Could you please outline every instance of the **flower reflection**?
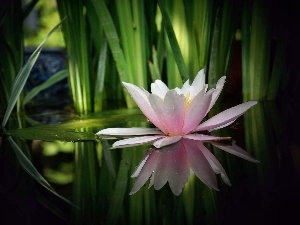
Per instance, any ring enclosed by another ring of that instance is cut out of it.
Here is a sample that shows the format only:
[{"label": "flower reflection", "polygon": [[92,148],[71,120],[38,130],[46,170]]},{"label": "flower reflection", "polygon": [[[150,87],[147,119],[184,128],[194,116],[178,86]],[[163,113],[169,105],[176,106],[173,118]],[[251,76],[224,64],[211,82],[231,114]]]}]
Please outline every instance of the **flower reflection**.
[{"label": "flower reflection", "polygon": [[212,154],[203,144],[203,142],[209,142],[223,150],[253,162],[258,162],[244,151],[233,143],[232,145],[226,145],[218,144],[217,141],[229,139],[231,137],[219,137],[208,135],[208,132],[222,128],[231,124],[253,106],[258,102],[254,101],[249,101],[228,109],[202,122],[219,97],[225,82],[225,76],[221,77],[214,88],[207,91],[207,84],[205,84],[205,77],[204,70],[200,70],[191,85],[187,80],[181,88],[169,89],[162,81],[158,80],[151,84],[151,93],[132,84],[123,82],[124,85],[143,113],[157,128],[109,128],[99,131],[96,135],[104,138],[111,137],[122,137],[126,136],[127,138],[116,141],[112,146],[114,148],[119,148],[139,145],[147,143],[152,143],[154,147],[150,149],[148,153],[133,175],[137,180],[130,194],[136,193],[152,174],[150,186],[154,185],[154,189],[159,189],[168,181],[172,190],[176,195],[180,194],[184,185],[187,181],[190,169],[208,186],[217,190],[217,186],[215,173],[220,174],[225,183],[230,184],[229,180],[223,168],[217,160]]},{"label": "flower reflection", "polygon": [[[216,176],[215,174],[220,174],[223,181],[230,186],[230,181],[225,171],[222,166],[212,153],[207,149],[202,141],[199,141],[183,138],[181,140],[173,144],[159,148],[150,148],[148,152],[138,166],[132,176],[133,177],[137,177],[136,181],[130,193],[133,194],[137,192],[146,182],[151,175],[149,189],[152,185],[157,191],[161,188],[168,182],[171,189],[175,195],[179,195],[181,192],[188,179],[190,172],[192,172],[204,183],[209,187],[218,190]],[[259,162],[253,158],[244,150],[233,143],[231,144],[223,144],[218,142],[212,141],[211,144],[223,150],[240,157],[255,163]]]}]

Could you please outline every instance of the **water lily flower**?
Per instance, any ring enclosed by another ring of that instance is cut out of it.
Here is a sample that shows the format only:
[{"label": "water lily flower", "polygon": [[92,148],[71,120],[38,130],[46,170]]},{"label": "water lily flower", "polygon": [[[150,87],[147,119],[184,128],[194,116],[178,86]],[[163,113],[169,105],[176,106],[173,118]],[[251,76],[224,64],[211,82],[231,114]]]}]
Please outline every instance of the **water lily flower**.
[{"label": "water lily flower", "polygon": [[111,148],[120,148],[134,146],[152,142],[153,147],[148,152],[131,177],[138,177],[131,192],[132,195],[139,190],[151,176],[150,183],[155,189],[159,189],[168,181],[174,194],[179,195],[189,176],[190,170],[202,181],[209,187],[218,190],[215,174],[220,174],[224,182],[229,185],[231,184],[225,171],[213,154],[205,147],[204,143],[209,142],[218,148],[252,162],[259,162],[253,158],[244,150],[233,143],[230,145],[223,144],[219,141],[230,139],[230,137],[218,137],[211,135],[207,135],[210,131],[219,129],[227,126],[231,124],[253,106],[258,103],[255,101],[249,101],[230,108],[202,122],[217,100],[225,83],[225,76],[221,77],[214,88],[207,90],[207,84],[205,84],[205,77],[204,70],[200,70],[191,85],[186,81],[181,88],[169,89],[162,81],[158,80],[151,84],[151,93],[132,84],[124,82],[122,82],[142,112],[156,128],[143,128],[139,127],[125,128],[106,128],[95,134],[103,138],[118,137],[125,137],[127,138],[116,141]]},{"label": "water lily flower", "polygon": [[96,135],[103,137],[128,137],[128,138],[116,141],[112,146],[114,148],[120,148],[139,145],[152,142],[154,147],[159,148],[180,141],[183,137],[191,140],[208,141],[228,139],[230,137],[217,137],[203,134],[206,132],[219,129],[227,126],[233,123],[236,119],[242,115],[251,107],[257,103],[256,101],[249,101],[226,110],[214,116],[203,122],[202,121],[213,106],[218,98],[225,82],[225,76],[221,77],[214,88],[207,91],[207,84],[205,84],[205,76],[203,68],[198,73],[191,85],[188,80],[183,84],[182,88],[169,89],[162,81],[158,80],[151,84],[151,93],[132,84],[124,82],[122,82],[140,109],[150,122],[154,124],[157,128],[109,128],[99,131]]}]

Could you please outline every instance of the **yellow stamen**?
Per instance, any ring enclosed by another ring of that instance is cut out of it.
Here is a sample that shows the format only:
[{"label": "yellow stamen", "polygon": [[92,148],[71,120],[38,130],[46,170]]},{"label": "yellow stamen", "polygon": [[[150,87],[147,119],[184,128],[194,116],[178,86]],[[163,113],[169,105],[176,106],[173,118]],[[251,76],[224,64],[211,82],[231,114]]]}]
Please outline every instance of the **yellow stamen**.
[{"label": "yellow stamen", "polygon": [[185,110],[188,108],[193,98],[190,98],[190,93],[188,92],[185,96],[186,100],[185,105]]}]

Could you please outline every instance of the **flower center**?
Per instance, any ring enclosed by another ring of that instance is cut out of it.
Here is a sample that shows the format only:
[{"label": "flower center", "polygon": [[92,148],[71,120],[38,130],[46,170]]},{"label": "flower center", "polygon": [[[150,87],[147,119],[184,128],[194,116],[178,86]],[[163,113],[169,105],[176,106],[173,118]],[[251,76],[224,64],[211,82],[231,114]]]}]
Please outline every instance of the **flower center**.
[{"label": "flower center", "polygon": [[186,100],[185,105],[185,110],[188,108],[193,98],[190,98],[190,92],[188,92],[185,96]]}]

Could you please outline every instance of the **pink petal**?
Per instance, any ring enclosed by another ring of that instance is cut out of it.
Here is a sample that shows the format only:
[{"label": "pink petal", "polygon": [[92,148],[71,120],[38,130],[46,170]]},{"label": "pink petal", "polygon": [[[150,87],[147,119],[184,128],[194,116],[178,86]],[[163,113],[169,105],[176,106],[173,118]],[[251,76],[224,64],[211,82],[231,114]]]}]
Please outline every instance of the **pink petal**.
[{"label": "pink petal", "polygon": [[[140,171],[132,189],[130,193],[130,195],[134,194],[135,193],[144,185],[151,175],[155,169],[156,167],[157,162],[161,154],[153,149],[150,149],[145,158],[143,159],[138,167]],[[139,168],[140,166],[143,168]],[[134,175],[136,173],[135,171]]]},{"label": "pink petal", "polygon": [[165,120],[164,109],[164,100],[158,96],[154,94],[150,94],[152,95],[149,95],[149,101],[153,111],[153,113],[158,120],[159,122],[160,123],[156,125],[160,130],[166,134],[168,134],[169,128],[168,130],[169,126],[168,121]]},{"label": "pink petal", "polygon": [[130,147],[144,144],[149,143],[155,141],[164,137],[165,136],[158,135],[156,136],[147,136],[135,137],[122,140],[116,141],[112,146],[112,148],[119,148]]},{"label": "pink petal", "polygon": [[193,134],[188,134],[184,136],[184,138],[191,139],[191,140],[204,141],[214,141],[227,140],[232,138],[230,137],[216,137],[216,136],[200,134],[196,133],[191,133]]},{"label": "pink petal", "polygon": [[155,190],[159,190],[160,189],[167,183],[171,168],[170,166],[171,162],[171,157],[167,154],[160,154],[155,170],[152,176],[152,182]]},{"label": "pink petal", "polygon": [[157,127],[159,127],[160,121],[157,119],[155,114],[149,102],[148,98],[150,94],[147,91],[143,90],[136,86],[132,84],[124,82],[122,82],[123,84],[127,89],[131,96],[134,100],[140,109],[147,118]]},{"label": "pink petal", "polygon": [[167,93],[164,99],[164,111],[162,112],[164,116],[164,120],[167,122],[168,126],[168,130],[169,134],[174,135],[178,135],[182,134],[182,129],[185,117],[185,106],[186,98],[182,95],[177,94],[175,90],[172,90]]},{"label": "pink petal", "polygon": [[146,135],[163,134],[161,131],[156,128],[147,128],[133,127],[131,128],[108,128],[101,130],[100,131],[96,133],[96,135],[101,136],[133,136]]},{"label": "pink petal", "polygon": [[161,125],[160,127],[163,132],[167,135],[176,135],[181,134],[183,124],[184,120],[184,115],[185,97],[182,95],[177,94],[175,90],[170,90],[172,91],[167,92],[165,97],[166,98],[162,99],[156,95],[153,94],[149,96],[149,101],[155,113],[157,118],[159,119]]},{"label": "pink petal", "polygon": [[229,179],[223,167],[222,166],[212,153],[204,146],[202,142],[198,141],[196,143],[199,149],[201,149],[202,152],[205,157],[208,161],[213,170],[216,174],[221,174],[221,177],[226,184],[230,186],[231,186],[230,180]]},{"label": "pink petal", "polygon": [[181,139],[184,144],[187,155],[188,160],[191,168],[198,178],[209,187],[218,190],[216,177],[214,172],[208,161],[205,157],[200,149],[196,146],[195,141],[190,140],[186,139]]},{"label": "pink petal", "polygon": [[168,145],[178,142],[182,137],[183,136],[174,136],[168,137],[166,136],[154,142],[153,145],[157,148],[161,148]]},{"label": "pink petal", "polygon": [[204,95],[203,97],[201,93],[198,93],[194,98],[186,110],[185,121],[182,131],[185,135],[189,133],[198,126],[198,125],[206,114],[208,108],[211,101],[212,93],[213,92],[209,92]]},{"label": "pink petal", "polygon": [[222,143],[215,142],[211,142],[211,144],[212,144],[218,148],[232,154],[237,156],[254,163],[259,163],[259,161],[255,159],[248,153],[243,149],[236,145],[234,141],[232,144],[233,145],[226,145]]},{"label": "pink petal", "polygon": [[173,193],[178,196],[182,191],[182,190],[188,179],[190,171],[189,166],[187,160],[187,156],[183,145],[180,141],[180,148],[176,151],[174,151],[172,155],[172,159],[170,167],[171,167],[171,172],[168,180],[169,182],[170,187]]},{"label": "pink petal", "polygon": [[162,149],[162,151],[167,152],[161,154],[158,162],[157,163],[156,169],[153,175],[153,184],[155,189],[157,190],[163,187],[166,183],[168,181],[171,189],[174,194],[178,195],[181,193],[184,186],[188,179],[189,173],[189,169],[188,167],[186,154],[184,149],[182,143],[179,142],[173,145],[170,145]]},{"label": "pink petal", "polygon": [[208,113],[213,106],[217,100],[223,88],[225,81],[226,77],[224,76],[222,77],[218,80],[218,81],[216,85],[216,89],[214,91],[214,93],[213,93],[211,102],[207,112]]},{"label": "pink petal", "polygon": [[228,109],[216,115],[199,125],[194,131],[213,130],[218,129],[227,125],[227,126],[231,124],[239,117],[245,113],[250,107],[251,107],[258,103],[255,101],[249,101]]}]

